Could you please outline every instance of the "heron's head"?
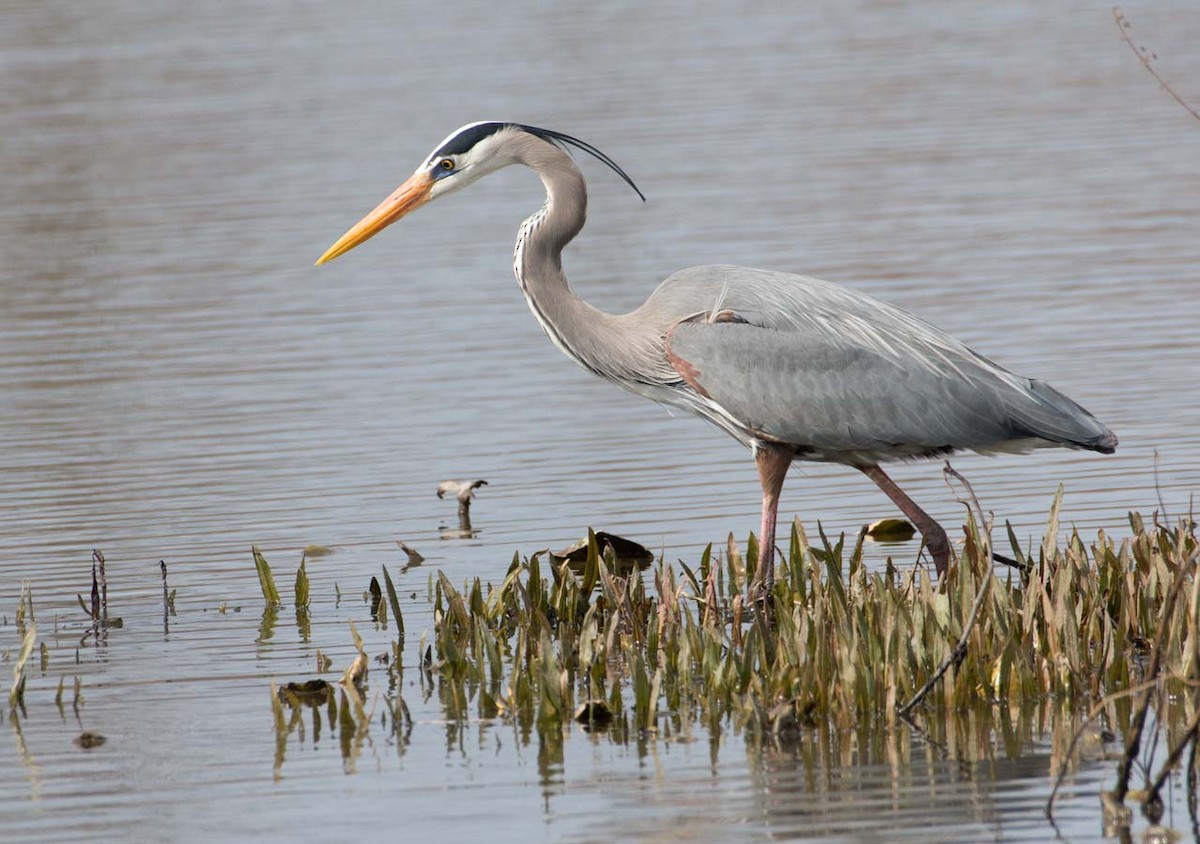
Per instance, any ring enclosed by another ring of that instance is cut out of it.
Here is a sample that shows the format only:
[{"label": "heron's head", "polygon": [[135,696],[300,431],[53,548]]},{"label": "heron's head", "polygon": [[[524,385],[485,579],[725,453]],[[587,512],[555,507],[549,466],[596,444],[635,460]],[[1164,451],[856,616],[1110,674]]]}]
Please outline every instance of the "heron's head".
[{"label": "heron's head", "polygon": [[315,262],[320,265],[354,248],[420,206],[438,197],[451,193],[504,166],[524,162],[522,155],[524,144],[530,136],[560,148],[572,146],[593,155],[615,171],[645,200],[640,191],[625,172],[612,159],[589,144],[565,134],[516,123],[486,121],[469,124],[455,131],[433,150],[412,175],[387,198],[348,231]]}]

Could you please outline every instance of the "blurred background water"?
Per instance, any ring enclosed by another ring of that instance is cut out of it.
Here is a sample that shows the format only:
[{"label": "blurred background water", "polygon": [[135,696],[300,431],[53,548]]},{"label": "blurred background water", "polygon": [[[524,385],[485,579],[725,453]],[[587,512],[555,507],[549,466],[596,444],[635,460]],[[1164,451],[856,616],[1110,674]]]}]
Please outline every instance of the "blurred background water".
[{"label": "blurred background water", "polygon": [[[306,799],[295,784],[271,785],[268,754],[231,763],[229,742],[270,744],[265,691],[247,701],[228,694],[310,663],[310,642],[254,644],[257,620],[215,613],[216,606],[256,600],[249,544],[290,565],[309,542],[337,550],[313,566],[315,599],[361,587],[404,539],[428,557],[409,585],[423,589],[429,566],[461,578],[501,576],[512,554],[568,544],[592,526],[629,536],[674,559],[756,528],[759,493],[752,461],[733,441],[696,419],[678,419],[571,366],[542,336],[510,276],[515,228],[543,199],[537,178],[515,167],[426,210],[326,268],[310,265],[333,240],[391,190],[455,127],[477,119],[511,119],[573,133],[615,157],[650,197],[644,205],[598,163],[581,161],[591,187],[591,221],[565,258],[575,289],[607,310],[632,309],[671,271],[718,261],[806,273],[847,284],[913,311],[1015,371],[1048,380],[1098,415],[1122,437],[1115,457],[1052,451],[1025,457],[954,459],[987,507],[1025,539],[1036,538],[1060,482],[1069,525],[1122,532],[1127,510],[1186,512],[1200,476],[1200,322],[1194,302],[1200,256],[1200,126],[1165,94],[1121,42],[1106,3],[589,4],[194,2],[6,3],[0,38],[0,607],[14,609],[22,580],[67,630],[95,547],[106,552],[115,600],[138,625],[68,669],[75,643],[56,639],[53,664],[94,684],[90,707],[121,740],[83,762],[73,747],[36,755],[45,777],[31,801],[28,763],[0,778],[0,815],[25,818],[30,837],[76,837],[80,816],[110,831],[177,819],[172,838],[214,832],[194,808],[218,798],[265,834]],[[424,811],[457,811],[465,788],[485,819],[498,811],[532,837],[561,837],[579,805],[604,813],[629,801],[599,786],[513,802],[522,780],[520,759],[489,768],[490,741],[479,726],[481,751],[457,757],[441,745],[409,753],[400,769],[424,782]],[[786,485],[780,516],[842,532],[893,512],[885,498],[854,471],[805,466]],[[1200,13],[1192,3],[1128,4],[1135,35],[1184,98],[1200,104]],[[698,838],[766,829],[741,749],[717,767],[679,747],[670,761],[738,794],[735,813],[694,831]],[[962,515],[936,464],[912,464],[893,474],[924,508],[953,526]],[[433,496],[440,479],[488,478],[473,513],[476,537],[443,539],[455,506]],[[597,781],[652,778],[637,753],[574,748]],[[154,620],[160,558],[171,567],[185,613],[170,638]],[[403,788],[393,762],[381,773],[319,783],[366,801]],[[348,647],[344,621],[357,610],[329,608],[327,648]],[[198,679],[229,681],[181,695],[174,685]],[[911,562],[916,544],[874,552]],[[6,622],[0,646],[17,645]]]}]

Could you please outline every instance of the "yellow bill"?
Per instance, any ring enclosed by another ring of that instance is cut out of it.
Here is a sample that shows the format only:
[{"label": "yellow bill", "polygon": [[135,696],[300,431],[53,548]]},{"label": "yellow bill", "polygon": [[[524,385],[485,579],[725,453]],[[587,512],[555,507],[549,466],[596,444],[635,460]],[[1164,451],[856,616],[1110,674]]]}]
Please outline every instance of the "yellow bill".
[{"label": "yellow bill", "polygon": [[424,172],[415,174],[400,186],[387,198],[348,231],[316,261],[314,265],[321,265],[354,248],[429,200],[434,181]]}]

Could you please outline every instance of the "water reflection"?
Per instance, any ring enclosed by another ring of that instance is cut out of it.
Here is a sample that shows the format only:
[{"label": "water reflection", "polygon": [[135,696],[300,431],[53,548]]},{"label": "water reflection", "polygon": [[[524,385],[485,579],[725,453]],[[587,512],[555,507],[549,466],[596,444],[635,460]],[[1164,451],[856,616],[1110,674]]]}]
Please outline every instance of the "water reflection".
[{"label": "water reflection", "polygon": [[[502,766],[531,765],[547,819],[562,817],[561,803],[572,806],[574,838],[638,838],[664,824],[691,830],[698,840],[719,840],[732,820],[770,837],[829,840],[1047,840],[1047,782],[1064,777],[1054,816],[1068,840],[1089,840],[1098,825],[1100,795],[1113,784],[1110,759],[1118,757],[1131,714],[1129,697],[1108,701],[1094,721],[1086,722],[1079,707],[1053,700],[919,712],[915,722],[877,720],[845,729],[823,721],[765,735],[740,734],[723,719],[702,724],[687,710],[660,713],[653,730],[639,729],[624,711],[604,729],[587,728],[531,708],[476,716],[487,687],[463,681],[450,668],[419,664],[415,686],[422,706],[432,705],[438,717],[414,721],[398,653],[370,682],[386,687],[381,698],[366,683],[338,691],[322,682],[284,686],[276,697],[288,710],[276,714],[275,772],[280,779],[309,772],[320,757],[286,763],[291,748],[318,747],[323,723],[333,724],[343,773],[361,772],[366,761],[379,766],[388,747],[402,760],[411,748],[431,740],[470,770],[490,759]],[[1190,715],[1185,706],[1170,706],[1154,732],[1160,745],[1173,746],[1188,733]],[[618,786],[609,796],[623,811],[575,814],[581,793]],[[1189,802],[1189,823],[1196,824],[1194,803]],[[1079,837],[1082,823],[1093,832]]]}]

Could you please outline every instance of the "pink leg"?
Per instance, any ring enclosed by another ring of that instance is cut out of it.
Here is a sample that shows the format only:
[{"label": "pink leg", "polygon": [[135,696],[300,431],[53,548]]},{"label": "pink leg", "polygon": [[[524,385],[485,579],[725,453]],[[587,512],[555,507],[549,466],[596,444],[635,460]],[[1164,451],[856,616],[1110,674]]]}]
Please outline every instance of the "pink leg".
[{"label": "pink leg", "polygon": [[760,587],[759,594],[764,597],[772,591],[774,579],[774,558],[777,511],[780,492],[788,469],[796,453],[795,448],[778,445],[760,445],[755,450],[755,457],[763,493],[761,528],[759,536],[759,557],[756,581]]},{"label": "pink leg", "polygon": [[948,567],[950,555],[949,541],[943,528],[926,513],[901,490],[878,465],[865,467],[857,467],[877,484],[899,508],[923,536],[924,542],[933,558],[938,575],[943,575]]}]

